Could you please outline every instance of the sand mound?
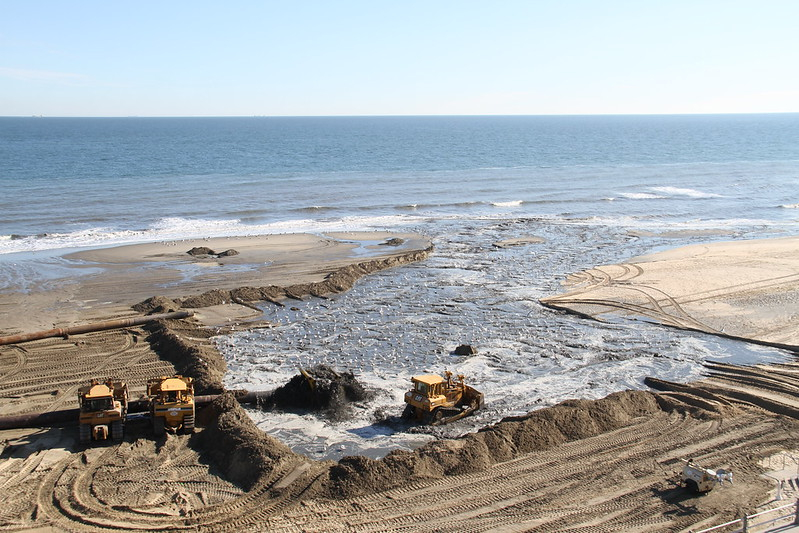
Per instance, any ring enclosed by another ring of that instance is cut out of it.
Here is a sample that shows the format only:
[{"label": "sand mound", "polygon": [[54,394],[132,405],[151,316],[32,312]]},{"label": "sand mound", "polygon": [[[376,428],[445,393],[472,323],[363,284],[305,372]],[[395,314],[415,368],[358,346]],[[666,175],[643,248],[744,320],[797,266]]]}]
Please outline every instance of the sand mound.
[{"label": "sand mound", "polygon": [[300,299],[306,296],[322,297],[328,294],[344,292],[352,288],[357,280],[370,273],[403,264],[422,260],[431,252],[432,246],[424,250],[416,251],[401,255],[371,260],[344,266],[328,274],[323,281],[297,284],[281,287],[273,285],[262,287],[243,287],[231,290],[225,290],[215,289],[202,294],[186,298],[180,301],[180,305],[185,308],[197,308],[223,304],[229,302],[244,304],[255,301],[266,301],[277,303],[283,298]]},{"label": "sand mound", "polygon": [[209,247],[202,246],[200,247],[194,247],[187,251],[186,253],[193,256],[211,255],[215,255],[217,253]]},{"label": "sand mound", "polygon": [[155,296],[132,306],[133,309],[144,314],[151,314],[173,312],[177,311],[181,309],[181,304],[171,299],[161,296]]},{"label": "sand mound", "polygon": [[202,411],[201,419],[206,425],[205,430],[198,435],[198,440],[205,456],[222,470],[227,479],[248,490],[261,479],[271,474],[279,460],[284,457],[295,455],[286,445],[258,429],[230,392],[221,395]]},{"label": "sand mound", "polygon": [[200,328],[190,322],[179,320],[159,320],[143,326],[150,334],[147,339],[154,351],[162,358],[172,363],[178,373],[195,378],[195,390],[196,394],[217,394],[223,392],[222,379],[227,368],[225,362],[209,339],[215,333],[211,330]]},{"label": "sand mound", "polygon": [[362,457],[345,457],[329,471],[330,496],[345,498],[385,490],[423,479],[431,479],[483,470],[494,464],[512,459],[522,454],[551,447],[568,441],[586,438],[622,427],[635,418],[650,415],[662,410],[655,394],[643,391],[627,391],[612,394],[600,400],[572,400],[519,417],[506,418],[499,423],[458,439],[434,441],[412,452],[396,451],[379,460]]},{"label": "sand mound", "polygon": [[369,400],[374,393],[368,390],[357,380],[352,372],[339,373],[325,365],[318,365],[305,370],[307,377],[301,373],[294,376],[290,381],[259,401],[262,408],[267,409],[275,408],[291,410],[295,409],[316,411],[335,421],[347,418],[349,413],[349,405],[353,402]]}]

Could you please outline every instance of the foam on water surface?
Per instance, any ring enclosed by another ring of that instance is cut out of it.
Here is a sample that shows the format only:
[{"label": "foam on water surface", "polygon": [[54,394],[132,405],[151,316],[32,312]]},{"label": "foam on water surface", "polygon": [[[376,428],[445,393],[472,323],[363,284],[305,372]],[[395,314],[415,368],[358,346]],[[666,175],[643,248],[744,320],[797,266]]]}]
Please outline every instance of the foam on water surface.
[{"label": "foam on water surface", "polygon": [[[266,305],[264,317],[281,325],[273,329],[244,332],[218,340],[230,368],[224,384],[229,387],[268,391],[282,385],[298,372],[297,368],[323,363],[341,371],[353,371],[361,381],[379,392],[374,400],[354,406],[352,420],[335,423],[317,419],[307,424],[310,414],[250,412],[260,428],[279,436],[296,450],[320,458],[337,458],[356,451],[378,456],[396,448],[412,448],[425,440],[424,434],[455,436],[512,415],[517,415],[570,398],[601,398],[614,391],[643,388],[646,375],[674,381],[688,381],[702,377],[703,362],[710,359],[746,364],[786,359],[781,351],[635,321],[600,323],[542,308],[537,298],[559,291],[563,273],[614,262],[660,244],[657,238],[631,239],[623,229],[600,225],[551,225],[541,221],[497,221],[480,219],[437,221],[433,254],[425,261],[374,274],[359,281],[352,290],[326,300],[310,299],[281,308]],[[486,407],[477,414],[443,428],[413,428],[398,419],[403,407],[403,396],[413,374],[440,373],[446,370],[467,375],[467,381],[486,394]],[[546,243],[499,250],[490,244],[511,234],[536,234],[546,237]],[[452,354],[458,344],[470,344],[478,350],[475,356],[459,356]]]}]

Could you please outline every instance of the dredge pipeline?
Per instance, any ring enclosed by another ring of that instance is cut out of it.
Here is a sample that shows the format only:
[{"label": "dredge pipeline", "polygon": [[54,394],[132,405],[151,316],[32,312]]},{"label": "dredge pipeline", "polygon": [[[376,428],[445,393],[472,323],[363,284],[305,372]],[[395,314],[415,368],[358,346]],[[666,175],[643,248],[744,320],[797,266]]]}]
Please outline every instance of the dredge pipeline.
[{"label": "dredge pipeline", "polygon": [[31,333],[0,337],[0,345],[16,344],[41,339],[55,337],[66,337],[72,335],[112,329],[124,328],[152,322],[161,319],[179,319],[193,316],[193,311],[178,311],[174,312],[150,315],[124,319],[120,319],[81,325],[63,328],[59,328]]}]

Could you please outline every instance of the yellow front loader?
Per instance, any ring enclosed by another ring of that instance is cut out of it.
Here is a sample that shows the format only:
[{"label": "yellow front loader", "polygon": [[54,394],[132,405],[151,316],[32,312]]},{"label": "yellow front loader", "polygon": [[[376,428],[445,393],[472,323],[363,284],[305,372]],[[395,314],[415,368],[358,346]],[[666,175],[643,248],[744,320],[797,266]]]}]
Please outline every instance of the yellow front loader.
[{"label": "yellow front loader", "polygon": [[171,377],[165,376],[149,379],[147,383],[147,392],[150,403],[150,411],[154,432],[158,436],[163,435],[166,430],[175,431],[181,430],[185,433],[193,433],[195,428],[195,407],[193,378],[176,375]]},{"label": "yellow front loader", "polygon": [[128,407],[128,389],[125,382],[109,379],[102,383],[97,380],[92,380],[89,384],[78,389],[79,407],[79,439],[81,443],[87,443],[93,440],[97,441],[106,440],[110,437],[115,441],[121,441],[124,436],[124,425]]}]

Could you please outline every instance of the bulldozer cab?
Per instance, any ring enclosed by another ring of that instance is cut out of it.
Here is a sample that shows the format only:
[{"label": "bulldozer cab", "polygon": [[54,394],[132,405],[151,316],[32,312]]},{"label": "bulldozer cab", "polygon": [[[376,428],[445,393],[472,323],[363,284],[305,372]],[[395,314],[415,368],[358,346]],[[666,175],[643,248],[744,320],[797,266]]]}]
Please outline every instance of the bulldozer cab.
[{"label": "bulldozer cab", "polygon": [[81,443],[87,443],[93,440],[99,441],[111,438],[116,441],[122,441],[124,434],[124,424],[127,412],[128,402],[128,390],[125,382],[110,379],[101,384],[98,380],[92,380],[89,384],[78,389],[78,395],[80,408],[79,419],[79,438]]},{"label": "bulldozer cab", "polygon": [[82,403],[81,407],[83,411],[101,411],[110,410],[114,409],[113,399],[109,396],[110,397],[98,398],[88,398]]},{"label": "bulldozer cab", "polygon": [[116,409],[115,399],[126,403],[127,391],[125,384],[121,382],[114,382],[110,380],[104,383],[100,383],[96,380],[92,380],[88,386],[81,387],[78,392],[81,410],[85,412],[104,411]]},{"label": "bulldozer cab", "polygon": [[148,384],[148,394],[152,396],[157,396],[161,402],[170,403],[185,402],[189,401],[190,391],[190,385],[183,377],[172,377],[168,378],[162,378],[151,380]]},{"label": "bulldozer cab", "polygon": [[441,376],[429,374],[430,375],[423,375],[412,377],[413,388],[414,392],[423,396],[429,398],[441,395],[441,391],[444,380]]},{"label": "bulldozer cab", "polygon": [[155,435],[162,435],[166,429],[175,430],[182,428],[185,432],[190,433],[194,431],[195,408],[193,378],[176,375],[171,377],[164,376],[148,380],[147,387],[147,393],[150,399],[150,411]]},{"label": "bulldozer cab", "polygon": [[447,371],[444,378],[438,375],[430,374],[411,377],[413,385],[412,393],[428,398],[445,397],[447,402],[457,401],[463,393],[464,387],[464,378],[461,374],[454,380],[451,372]]}]

